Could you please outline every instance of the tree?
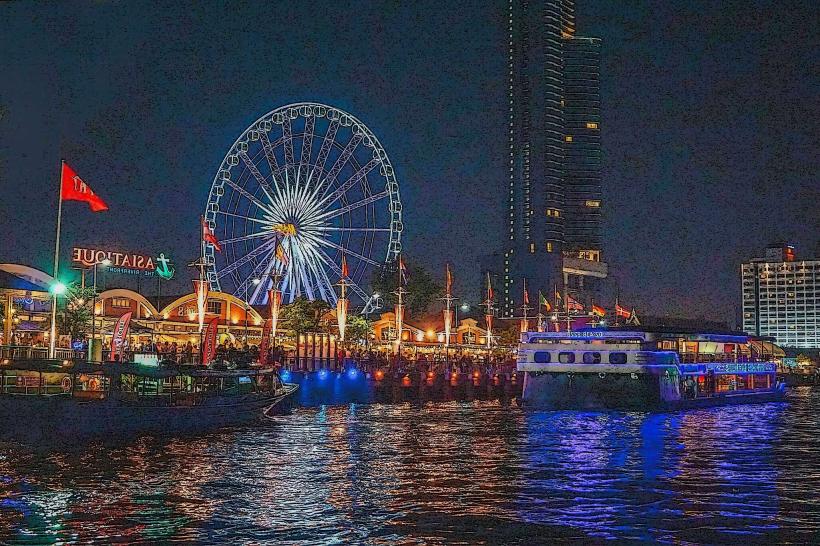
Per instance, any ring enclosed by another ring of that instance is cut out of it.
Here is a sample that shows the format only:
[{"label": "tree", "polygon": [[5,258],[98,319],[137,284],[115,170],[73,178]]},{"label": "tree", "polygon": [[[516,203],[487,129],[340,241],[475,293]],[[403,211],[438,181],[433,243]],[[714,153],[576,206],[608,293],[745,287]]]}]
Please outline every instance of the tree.
[{"label": "tree", "polygon": [[69,335],[72,340],[76,340],[83,339],[90,330],[92,318],[92,307],[93,288],[85,288],[75,285],[70,285],[67,289],[65,295],[65,306],[62,313],[58,318],[58,330],[61,334]]},{"label": "tree", "polygon": [[516,323],[507,325],[492,334],[500,346],[516,346],[520,340],[520,325]]},{"label": "tree", "polygon": [[[404,288],[408,291],[403,298],[408,312],[411,316],[422,316],[429,308],[443,293],[443,286],[435,281],[423,266],[404,260],[407,271],[407,284]],[[397,302],[397,297],[394,293],[397,287],[398,271],[398,261],[396,260],[376,270],[371,281],[371,287],[375,293],[381,294],[385,305],[389,311]]]},{"label": "tree", "polygon": [[330,307],[328,303],[322,300],[309,300],[303,297],[299,297],[291,303],[282,307],[281,312],[281,319],[284,325],[298,335],[307,332],[317,332],[324,331],[326,327],[322,320],[323,316],[329,311]]},{"label": "tree", "polygon": [[372,329],[371,323],[364,317],[360,315],[352,315],[348,317],[345,332],[346,341],[351,342],[360,342],[366,340]]}]

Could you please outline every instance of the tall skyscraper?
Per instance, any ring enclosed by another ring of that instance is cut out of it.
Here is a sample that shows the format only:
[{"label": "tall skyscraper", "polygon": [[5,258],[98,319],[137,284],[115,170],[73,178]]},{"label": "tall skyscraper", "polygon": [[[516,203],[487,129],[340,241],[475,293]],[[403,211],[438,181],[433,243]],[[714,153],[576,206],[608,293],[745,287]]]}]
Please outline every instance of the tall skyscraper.
[{"label": "tall skyscraper", "polygon": [[[500,314],[511,317],[519,312],[525,277],[531,294],[541,291],[551,295],[556,287],[561,291],[566,285],[584,288],[585,262],[599,262],[592,269],[592,277],[606,276],[605,264],[600,264],[600,216],[601,212],[599,71],[600,65],[600,40],[575,36],[574,0],[509,0],[509,38],[508,89],[509,127],[507,244],[504,249]],[[569,271],[565,266],[565,254],[571,263]]]}]

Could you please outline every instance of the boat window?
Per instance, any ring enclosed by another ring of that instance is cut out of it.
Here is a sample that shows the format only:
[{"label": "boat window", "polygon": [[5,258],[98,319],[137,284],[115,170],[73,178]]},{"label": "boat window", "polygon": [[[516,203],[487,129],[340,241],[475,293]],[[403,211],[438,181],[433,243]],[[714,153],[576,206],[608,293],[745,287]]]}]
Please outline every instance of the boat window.
[{"label": "boat window", "polygon": [[622,352],[614,352],[609,354],[609,364],[625,364],[627,361],[627,354]]},{"label": "boat window", "polygon": [[533,356],[535,363],[549,363],[551,359],[550,358],[550,353],[546,351],[536,351]]},{"label": "boat window", "polygon": [[598,352],[585,352],[583,355],[583,362],[586,364],[596,364],[601,362],[601,354]]},{"label": "boat window", "polygon": [[559,355],[559,362],[562,363],[574,363],[575,361],[575,353],[571,352],[560,352]]}]

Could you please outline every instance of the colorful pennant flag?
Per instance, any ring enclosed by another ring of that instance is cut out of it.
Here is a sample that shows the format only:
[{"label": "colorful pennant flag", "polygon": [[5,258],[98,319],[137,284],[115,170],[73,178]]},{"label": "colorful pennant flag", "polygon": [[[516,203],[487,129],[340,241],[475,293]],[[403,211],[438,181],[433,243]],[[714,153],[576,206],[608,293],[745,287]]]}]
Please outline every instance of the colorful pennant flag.
[{"label": "colorful pennant flag", "polygon": [[604,317],[606,314],[606,310],[603,308],[599,306],[593,304],[592,307],[591,311],[593,315],[600,317]]},{"label": "colorful pennant flag", "polygon": [[544,295],[540,292],[539,293],[539,304],[544,307],[546,312],[550,312],[552,308],[552,307],[549,302]]},{"label": "colorful pennant flag", "polygon": [[566,299],[567,297],[566,303],[567,309],[571,311],[583,311],[584,308],[582,304],[573,298],[571,295],[567,294]]}]

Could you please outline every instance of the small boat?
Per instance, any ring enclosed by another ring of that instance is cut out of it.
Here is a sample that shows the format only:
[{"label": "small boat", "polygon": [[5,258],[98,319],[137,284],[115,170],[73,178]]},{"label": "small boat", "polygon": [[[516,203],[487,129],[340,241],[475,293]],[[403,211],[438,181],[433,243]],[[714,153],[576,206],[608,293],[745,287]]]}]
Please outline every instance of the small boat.
[{"label": "small boat", "polygon": [[566,332],[524,332],[518,351],[517,370],[524,375],[522,397],[523,405],[544,408],[601,409],[607,408],[672,409],[775,401],[784,399],[786,387],[776,379],[776,363],[765,353],[764,344],[745,335],[725,334],[633,331],[595,329]]},{"label": "small boat", "polygon": [[172,432],[205,430],[223,426],[254,422],[265,415],[288,410],[298,385],[283,383],[275,369],[256,366],[243,369],[236,369],[196,366],[166,366],[131,363],[93,363],[46,360],[0,364],[0,418],[4,424],[0,429],[0,437],[17,438],[21,433],[28,439],[58,440],[64,438],[68,441],[77,434],[90,436],[147,432]]}]

